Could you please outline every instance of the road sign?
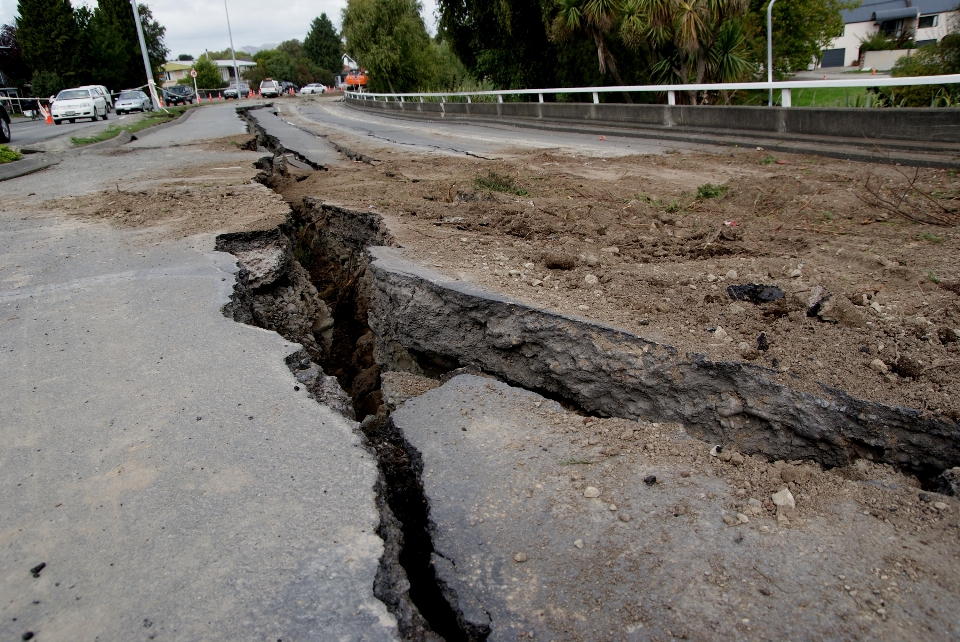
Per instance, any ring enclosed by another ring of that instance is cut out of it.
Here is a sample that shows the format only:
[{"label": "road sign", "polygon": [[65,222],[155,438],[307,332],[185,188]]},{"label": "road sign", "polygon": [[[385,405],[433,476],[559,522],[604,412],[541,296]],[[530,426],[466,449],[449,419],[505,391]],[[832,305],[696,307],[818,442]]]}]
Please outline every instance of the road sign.
[{"label": "road sign", "polygon": [[195,79],[197,76],[198,75],[196,70],[195,69],[191,69],[190,74],[191,77]]}]

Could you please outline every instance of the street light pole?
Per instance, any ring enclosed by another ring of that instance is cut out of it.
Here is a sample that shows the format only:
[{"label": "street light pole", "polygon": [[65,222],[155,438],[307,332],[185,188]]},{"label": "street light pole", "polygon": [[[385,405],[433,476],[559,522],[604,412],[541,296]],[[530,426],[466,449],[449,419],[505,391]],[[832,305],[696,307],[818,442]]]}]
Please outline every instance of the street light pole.
[{"label": "street light pole", "polygon": [[144,35],[136,0],[131,0],[131,4],[133,12],[145,69],[149,91],[154,110],[159,108],[159,100],[157,94],[153,71],[150,63]]},{"label": "street light pole", "polygon": [[232,60],[235,80],[237,87],[237,99],[240,100],[240,82],[238,68],[236,61],[235,51],[232,36],[232,31],[230,26],[229,15],[227,5],[227,0],[224,0],[225,10],[231,49]]},{"label": "street light pole", "polygon": [[[767,62],[768,82],[773,83],[773,67],[772,44],[772,9],[776,0],[770,0],[767,11]],[[771,85],[769,92],[768,106],[773,106],[773,89]]]}]

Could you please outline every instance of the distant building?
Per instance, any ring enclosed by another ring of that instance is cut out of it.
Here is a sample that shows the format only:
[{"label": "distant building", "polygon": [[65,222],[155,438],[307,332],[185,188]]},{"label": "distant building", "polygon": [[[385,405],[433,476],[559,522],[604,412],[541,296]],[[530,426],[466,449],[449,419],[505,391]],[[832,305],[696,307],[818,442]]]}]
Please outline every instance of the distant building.
[{"label": "distant building", "polygon": [[[193,63],[188,64],[184,62],[176,61],[164,63],[163,68],[164,79],[162,85],[165,87],[176,85],[181,79],[189,77],[190,70],[193,68]],[[218,67],[223,81],[230,83],[234,82],[234,69],[232,60],[214,60],[213,63]],[[241,74],[246,70],[250,68],[256,67],[256,63],[248,60],[241,60],[237,59],[237,66]]]},{"label": "distant building", "polygon": [[843,12],[844,28],[843,34],[832,41],[830,48],[823,51],[821,67],[837,67],[857,65],[860,59],[860,42],[882,30],[894,37],[907,33],[913,34],[918,47],[938,42],[954,28],[960,25],[960,13],[957,9],[957,0],[864,0],[859,7]]},{"label": "distant building", "polygon": [[192,68],[192,64],[187,64],[180,61],[166,62],[162,67],[163,71],[163,81],[162,86],[167,87],[177,84],[178,81],[189,76],[189,72]]}]

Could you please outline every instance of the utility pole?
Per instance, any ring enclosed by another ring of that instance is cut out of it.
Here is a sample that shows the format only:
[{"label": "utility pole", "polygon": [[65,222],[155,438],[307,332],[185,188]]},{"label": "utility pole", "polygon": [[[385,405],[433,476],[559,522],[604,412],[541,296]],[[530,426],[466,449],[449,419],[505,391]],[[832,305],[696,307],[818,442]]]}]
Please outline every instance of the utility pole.
[{"label": "utility pole", "polygon": [[147,78],[149,90],[154,109],[159,109],[160,105],[152,69],[150,63],[142,26],[136,0],[131,0],[131,4],[134,15],[134,17]]},{"label": "utility pole", "polygon": [[232,31],[230,26],[229,15],[227,5],[227,0],[224,0],[225,10],[229,35],[231,52],[235,80],[237,87],[237,99],[240,100],[240,81],[233,40],[232,39]]},{"label": "utility pole", "polygon": [[[772,9],[776,0],[770,0],[767,11],[767,62],[768,82],[773,83],[773,67],[772,44]],[[769,92],[768,106],[773,106],[773,89],[771,85]]]}]

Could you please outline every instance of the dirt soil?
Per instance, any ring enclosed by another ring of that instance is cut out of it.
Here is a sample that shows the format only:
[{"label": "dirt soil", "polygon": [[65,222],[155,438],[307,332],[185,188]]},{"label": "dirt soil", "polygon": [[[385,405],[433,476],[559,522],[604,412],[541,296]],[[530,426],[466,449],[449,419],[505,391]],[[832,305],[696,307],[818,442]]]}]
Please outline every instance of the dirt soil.
[{"label": "dirt soil", "polygon": [[[377,160],[371,163],[354,162],[304,176],[280,190],[291,203],[305,196],[383,214],[409,256],[440,272],[545,308],[599,321],[718,360],[748,360],[777,371],[779,380],[813,393],[828,385],[868,400],[921,410],[925,415],[960,420],[960,342],[960,236],[957,232],[960,180],[957,171],[886,166],[738,148],[718,154],[694,152],[602,158],[551,152],[522,153],[495,160],[434,154],[417,155],[343,138],[340,142]],[[764,292],[783,297],[765,303]],[[754,285],[780,289],[738,288]]]},{"label": "dirt soil", "polygon": [[[195,147],[226,153],[223,162],[202,166],[185,163],[183,169],[164,176],[156,176],[133,183],[117,184],[116,188],[47,202],[48,208],[84,218],[104,221],[114,225],[143,229],[148,235],[163,238],[189,236],[202,233],[244,231],[270,229],[285,221],[290,209],[278,194],[253,180],[259,171],[252,166],[253,161],[263,155],[246,149],[254,139],[250,134],[202,143]],[[102,154],[118,156],[145,154],[151,151],[122,147]]]}]

